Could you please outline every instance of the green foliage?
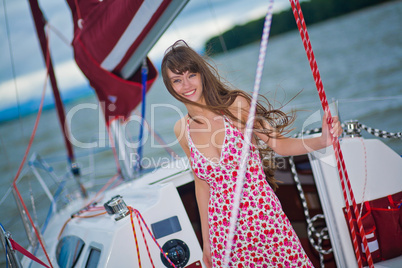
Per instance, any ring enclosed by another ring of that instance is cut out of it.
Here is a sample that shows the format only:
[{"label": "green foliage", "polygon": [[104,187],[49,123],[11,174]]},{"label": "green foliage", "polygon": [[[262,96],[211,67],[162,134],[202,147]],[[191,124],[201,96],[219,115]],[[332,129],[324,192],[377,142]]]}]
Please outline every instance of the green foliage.
[{"label": "green foliage", "polygon": [[[392,0],[312,0],[308,2],[302,2],[301,6],[306,23],[309,25],[331,18],[352,12],[369,6],[378,4]],[[220,53],[224,51],[221,40],[223,40],[227,50],[230,50],[260,40],[262,32],[265,17],[249,22],[243,25],[238,25],[218,36],[213,37],[206,42],[205,47],[210,55]],[[273,36],[296,29],[295,22],[292,11],[289,7],[289,9],[273,15],[270,35]]]}]

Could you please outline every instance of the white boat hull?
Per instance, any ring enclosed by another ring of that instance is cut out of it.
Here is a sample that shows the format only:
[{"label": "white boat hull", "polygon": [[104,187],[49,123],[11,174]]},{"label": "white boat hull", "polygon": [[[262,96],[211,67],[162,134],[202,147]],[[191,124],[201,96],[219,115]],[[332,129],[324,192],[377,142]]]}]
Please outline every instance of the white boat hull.
[{"label": "white boat hull", "polygon": [[[158,243],[162,247],[169,241],[182,241],[188,248],[188,256],[182,265],[176,267],[184,267],[194,263],[198,263],[197,267],[201,267],[202,250],[176,187],[189,182],[193,180],[191,172],[183,165],[165,166],[155,172],[146,175],[135,181],[123,184],[105,193],[105,195],[99,205],[103,205],[114,196],[121,195],[126,205],[138,210]],[[139,254],[142,267],[169,267],[163,264],[161,251],[141,221],[142,231],[138,223],[138,219],[133,212],[133,219],[138,245],[138,254],[134,236],[130,215],[116,221],[115,216],[106,214],[91,218],[73,218],[66,226],[60,238],[71,236],[81,239],[84,244],[74,267],[87,267],[91,252],[96,251],[96,256],[99,256],[98,267],[139,267],[138,255]],[[84,206],[85,199],[72,204],[68,208],[54,215],[44,235],[47,246],[53,265],[68,262],[67,257],[56,251],[59,242],[57,238],[63,225],[73,213]],[[23,266],[27,267],[30,261],[24,258]],[[42,267],[33,262],[31,267]],[[75,254],[71,249],[67,254]],[[148,254],[152,257],[152,262]],[[43,255],[39,258],[44,259]]]},{"label": "white boat hull", "polygon": [[[354,194],[357,203],[361,203],[364,191],[364,201],[375,199],[402,191],[402,182],[401,178],[402,170],[402,158],[382,142],[377,139],[345,138],[341,142],[341,146],[347,170]],[[336,262],[338,267],[347,267],[349,268],[358,267],[346,220],[343,213],[343,209],[345,206],[342,190],[335,159],[332,147],[327,147],[325,153],[323,150],[312,153],[309,156],[318,192],[327,224]],[[402,267],[402,256],[386,261],[375,263],[375,267]]]}]

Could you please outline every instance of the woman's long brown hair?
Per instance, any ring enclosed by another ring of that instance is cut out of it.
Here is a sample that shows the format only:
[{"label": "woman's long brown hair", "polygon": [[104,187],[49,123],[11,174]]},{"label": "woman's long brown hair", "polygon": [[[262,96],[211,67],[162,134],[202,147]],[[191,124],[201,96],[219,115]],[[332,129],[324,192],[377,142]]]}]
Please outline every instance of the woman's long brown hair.
[{"label": "woman's long brown hair", "polygon": [[[171,95],[183,103],[190,103],[194,105],[208,109],[217,114],[224,114],[234,121],[239,123],[245,127],[248,111],[244,107],[239,116],[235,116],[230,108],[238,96],[242,96],[250,104],[252,99],[251,95],[239,89],[232,89],[227,83],[223,82],[217,71],[209,62],[188,46],[186,42],[182,40],[178,40],[166,50],[162,63],[161,70],[164,83]],[[289,115],[278,109],[274,109],[267,99],[263,96],[259,96],[264,99],[257,102],[255,120],[253,130],[266,135],[267,139],[272,138],[284,133],[294,120],[293,114]],[[182,74],[188,71],[192,73],[200,73],[203,87],[202,95],[205,101],[205,105],[193,102],[177,94],[173,88],[167,73],[167,69],[176,74]],[[258,146],[261,159],[267,179],[274,191],[278,188],[277,180],[274,177],[275,168],[274,155],[274,151],[267,146],[261,145],[264,143],[254,134]],[[271,125],[272,129],[263,128],[267,124]]]}]

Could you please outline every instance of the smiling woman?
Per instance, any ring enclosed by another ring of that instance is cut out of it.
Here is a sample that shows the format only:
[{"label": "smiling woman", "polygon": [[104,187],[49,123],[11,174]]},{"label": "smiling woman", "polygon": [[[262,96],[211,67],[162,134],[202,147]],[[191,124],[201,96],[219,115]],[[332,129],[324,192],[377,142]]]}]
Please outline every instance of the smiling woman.
[{"label": "smiling woman", "polygon": [[[162,75],[165,86],[174,97],[185,104],[188,114],[176,122],[174,131],[181,146],[190,161],[193,172],[197,202],[200,215],[203,246],[203,260],[207,267],[222,267],[225,263],[224,256],[230,255],[229,267],[263,267],[283,265],[287,268],[292,263],[300,267],[313,267],[288,219],[284,213],[274,191],[277,187],[273,174],[275,167],[272,163],[273,151],[281,155],[297,155],[320,149],[330,145],[332,136],[338,136],[343,132],[338,119],[334,116],[331,130],[324,115],[322,126],[322,136],[303,140],[288,138],[283,135],[293,118],[280,111],[272,109],[268,102],[266,107],[257,101],[255,125],[251,129],[253,135],[251,145],[244,138],[246,123],[251,104],[251,96],[243,91],[232,89],[221,81],[218,71],[183,41],[179,40],[167,49],[162,64]],[[235,200],[235,190],[242,186],[239,217],[233,240],[233,247],[225,250],[226,245],[232,241],[229,231],[229,224]],[[245,184],[241,184],[242,147],[250,148],[246,163]],[[276,256],[280,251],[284,254]]]},{"label": "smiling woman", "polygon": [[177,95],[183,96],[193,102],[206,102],[202,99],[202,86],[201,75],[198,73],[193,73],[189,71],[185,71],[184,73],[175,73],[168,68],[167,73],[169,78],[173,87],[173,88]]},{"label": "smiling woman", "polygon": [[[329,95],[339,101],[339,111],[344,120],[356,119],[368,126],[400,133],[400,117],[402,104],[400,67],[402,36],[397,34],[401,23],[401,1],[394,2],[339,18],[311,27],[310,33]],[[295,96],[300,90],[305,89],[286,108],[296,107],[301,110],[295,123],[296,131],[315,128],[320,119],[316,92],[312,89],[314,84],[299,35],[295,32],[277,37],[270,41],[267,66],[261,88],[270,100],[275,100],[273,95],[277,94],[276,100],[285,103],[288,98],[282,98],[281,92],[286,90],[287,97]],[[2,176],[0,191],[5,198],[10,185],[10,178],[14,175],[26,147],[29,131],[33,125],[34,117],[24,117],[21,122],[15,121],[0,124],[1,147],[0,154],[0,168]],[[184,105],[169,96],[160,77],[155,83],[154,89],[149,92],[147,102],[151,104],[148,108],[147,115],[152,127],[170,144],[177,144],[172,127],[176,121],[184,115],[179,109],[187,112]],[[60,136],[57,135],[58,123],[55,119],[55,110],[44,113],[32,150],[42,155],[44,160],[51,164],[58,176],[65,174],[65,153]],[[221,55],[214,58],[229,80],[242,89],[252,89],[258,44],[250,45]],[[301,204],[293,202],[298,198],[290,179],[282,172],[276,174],[277,178],[285,181],[275,193],[281,201],[283,209],[292,223],[307,251],[309,247]],[[99,116],[100,110],[86,109],[82,115],[75,116],[72,131],[80,141],[91,142],[108,136],[100,132],[102,122]],[[14,201],[10,194],[1,205],[0,217],[4,226],[10,230],[17,242],[28,244],[18,218],[14,216],[17,209]],[[103,151],[105,147],[98,147],[100,154],[95,155],[94,169],[83,160],[82,165],[86,170],[96,170],[96,181],[102,183],[116,173],[112,153]],[[212,159],[214,163],[208,162],[206,171],[211,172],[215,163],[224,161],[225,149],[222,132],[216,133],[211,129],[218,151],[206,156],[209,160],[221,152],[221,160]],[[147,148],[150,153],[144,158],[156,163],[161,159],[169,161],[163,148],[157,146],[149,140]],[[206,144],[196,140],[198,134],[194,130],[195,123],[190,121],[191,136],[201,153],[206,153],[200,146]],[[402,144],[396,140],[382,139],[400,155],[402,151]],[[199,213],[196,209],[197,204],[195,198],[190,201],[183,199],[183,204],[190,206],[188,213]],[[152,173],[142,182],[147,183],[149,178],[152,182],[167,174],[164,169],[159,173]],[[48,204],[35,203],[39,215],[45,215],[48,211]],[[221,116],[214,121],[221,129],[224,125],[230,131],[232,127]],[[303,186],[305,192],[316,188],[309,177]],[[79,104],[96,103],[95,98],[79,100]],[[27,2],[19,0],[14,1],[6,0],[10,7],[15,3]],[[0,254],[0,266],[5,266],[4,254]],[[84,150],[80,150],[79,154],[92,161]],[[193,222],[193,228],[199,227],[199,220]],[[309,256],[313,262],[316,252],[312,252]],[[234,161],[234,155],[228,155],[228,161]],[[37,185],[33,184],[33,193],[38,192]],[[179,146],[173,145],[175,151],[180,152]],[[359,163],[362,158],[358,156],[353,158]],[[313,191],[315,199],[319,200],[316,190]],[[237,145],[231,143],[231,147],[238,151]],[[193,182],[192,187],[187,193],[194,193]],[[372,188],[373,193],[378,193],[378,188]],[[35,178],[30,176],[29,181],[36,182]],[[319,259],[315,260],[316,267],[319,267]],[[364,177],[364,169],[361,169],[360,175]],[[151,192],[150,197],[156,197],[155,192]],[[306,200],[310,204],[309,197],[306,192]],[[230,190],[222,191],[221,197]],[[223,1],[212,1],[214,5]],[[355,141],[361,146],[360,138]],[[390,170],[384,170],[384,174],[388,174]],[[25,191],[29,201],[29,191]],[[354,267],[354,265],[347,265],[341,267]],[[255,1],[242,1],[249,4]],[[166,211],[175,206],[169,205]],[[67,106],[76,107],[76,103]],[[49,238],[54,241],[54,234]],[[343,214],[340,220],[345,221]],[[138,204],[137,198],[133,204]],[[55,3],[64,1],[50,1]],[[189,43],[196,43],[191,39]],[[3,72],[0,79],[4,79]],[[13,87],[11,83],[8,91]]]}]

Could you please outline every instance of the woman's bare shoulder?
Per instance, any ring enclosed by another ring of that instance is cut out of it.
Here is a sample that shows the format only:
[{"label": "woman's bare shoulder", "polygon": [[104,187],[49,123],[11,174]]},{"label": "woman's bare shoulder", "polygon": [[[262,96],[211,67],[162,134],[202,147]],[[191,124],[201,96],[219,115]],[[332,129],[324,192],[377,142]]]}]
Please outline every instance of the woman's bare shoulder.
[{"label": "woman's bare shoulder", "polygon": [[235,100],[231,105],[229,108],[230,112],[238,119],[242,121],[246,121],[247,119],[250,106],[249,100],[245,97],[241,95],[238,95]]},{"label": "woman's bare shoulder", "polygon": [[245,97],[241,95],[238,95],[235,100],[231,106],[232,107],[237,109],[239,108],[244,109],[248,109],[250,105],[249,100]]},{"label": "woman's bare shoulder", "polygon": [[182,139],[186,136],[184,135],[186,132],[186,126],[188,117],[187,115],[181,118],[175,123],[174,128],[174,132],[179,142],[181,143]]}]

